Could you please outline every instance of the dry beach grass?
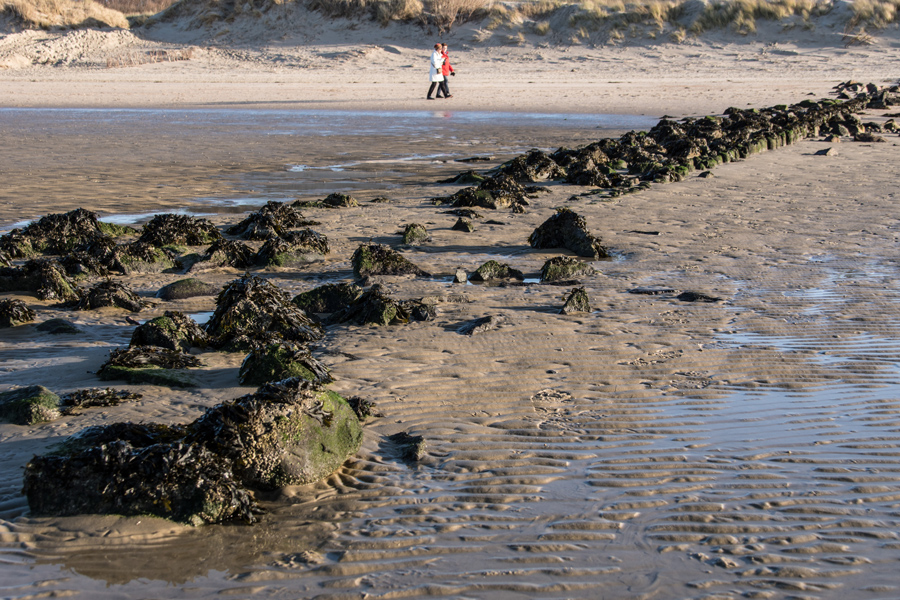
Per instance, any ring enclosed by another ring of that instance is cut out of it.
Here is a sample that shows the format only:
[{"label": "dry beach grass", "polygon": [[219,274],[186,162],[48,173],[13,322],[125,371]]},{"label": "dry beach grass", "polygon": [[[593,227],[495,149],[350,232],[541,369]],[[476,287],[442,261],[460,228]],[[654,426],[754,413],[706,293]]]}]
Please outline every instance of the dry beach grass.
[{"label": "dry beach grass", "polygon": [[[716,167],[710,179],[697,176],[612,199],[580,195],[585,188],[554,183],[521,214],[488,210],[470,234],[451,230],[457,217],[430,202],[459,188],[435,182],[468,167],[452,159],[492,154],[492,166],[530,147],[577,146],[614,133],[599,114],[690,116],[827,97],[841,80],[896,83],[897,24],[872,34],[871,44],[845,47],[846,19],[805,27],[803,14],[786,4],[796,28],[761,20],[745,36],[723,29],[670,41],[679,28],[662,16],[662,36],[596,19],[584,28],[528,29],[553,11],[454,24],[446,34],[457,69],[453,100],[426,104],[424,63],[433,37],[419,25],[336,19],[274,6],[263,14],[219,16],[200,29],[190,26],[214,13],[208,4],[193,15],[159,19],[136,31],[21,31],[0,37],[0,108],[1,226],[83,206],[105,215],[177,211],[210,199],[223,201],[208,217],[220,226],[237,222],[248,208],[223,202],[255,195],[310,200],[325,196],[290,165],[324,166],[389,157],[444,155],[357,174],[360,208],[303,210],[332,244],[330,255],[301,269],[269,269],[262,274],[293,295],[329,280],[351,280],[350,255],[366,240],[397,244],[404,223],[426,223],[432,241],[403,252],[436,278],[380,278],[387,291],[400,298],[439,297],[436,321],[394,326],[333,326],[316,353],[335,375],[334,391],[373,400],[381,417],[368,421],[361,452],[326,481],[262,497],[270,514],[253,527],[187,528],[157,519],[108,516],[34,518],[21,494],[22,468],[31,456],[87,426],[122,421],[189,422],[210,406],[250,391],[238,385],[239,353],[202,352],[198,389],[116,385],[143,394],[142,399],[30,427],[0,424],[0,548],[2,596],[87,595],[98,598],[320,597],[633,598],[879,598],[897,596],[898,524],[898,313],[896,173],[899,137],[885,132],[886,143],[804,141]],[[39,333],[32,324],[0,330],[0,390],[42,382],[61,393],[100,385],[94,371],[134,330],[117,308],[70,313],[26,294],[3,294],[24,300],[42,321],[64,315],[85,332],[74,338]],[[577,209],[617,258],[594,263],[599,274],[584,279],[593,312],[559,315],[566,287],[450,285],[452,273],[498,258],[533,276],[556,251],[531,249],[526,239],[557,207]],[[333,135],[324,141],[219,123],[213,116],[275,112],[288,125],[297,109],[394,115],[395,125],[427,116],[440,136]],[[212,309],[211,296],[164,303],[151,296],[182,274],[164,273],[120,278],[154,303],[141,320],[172,309],[194,314]],[[412,464],[400,460],[389,436],[403,430],[426,437],[426,457]],[[115,56],[188,50],[191,59],[115,66]],[[504,318],[498,328],[472,337],[458,333],[461,325],[491,314]],[[223,284],[243,274],[234,268],[199,273],[209,283]],[[505,121],[497,113],[544,114],[548,123]],[[495,116],[474,127],[457,125],[461,115],[482,111]],[[721,299],[710,303],[678,300],[679,291],[698,291]],[[598,116],[576,129],[551,113]],[[862,119],[884,124],[891,110],[867,110]],[[92,116],[123,106],[132,110],[111,121]],[[607,11],[614,5],[581,5],[576,14]],[[673,290],[657,295],[629,293],[648,286]],[[658,28],[648,15],[639,27]]]}]

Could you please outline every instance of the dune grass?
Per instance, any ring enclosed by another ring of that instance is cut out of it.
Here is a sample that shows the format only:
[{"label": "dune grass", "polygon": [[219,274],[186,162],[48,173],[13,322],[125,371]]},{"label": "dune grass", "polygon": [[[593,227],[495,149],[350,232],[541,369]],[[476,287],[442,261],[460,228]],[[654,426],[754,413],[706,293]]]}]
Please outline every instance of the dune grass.
[{"label": "dune grass", "polygon": [[22,28],[40,29],[63,28],[108,27],[129,28],[129,22],[122,13],[106,7],[91,0],[0,0],[0,15],[4,15]]}]

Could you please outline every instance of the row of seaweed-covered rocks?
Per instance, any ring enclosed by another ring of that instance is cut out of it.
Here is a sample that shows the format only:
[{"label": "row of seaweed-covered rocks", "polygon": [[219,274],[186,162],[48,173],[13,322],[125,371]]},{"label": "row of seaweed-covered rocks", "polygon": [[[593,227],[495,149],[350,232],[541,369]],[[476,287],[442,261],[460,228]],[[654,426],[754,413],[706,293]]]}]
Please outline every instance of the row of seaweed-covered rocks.
[{"label": "row of seaweed-covered rocks", "polygon": [[[326,284],[291,298],[270,281],[248,274],[221,288],[191,277],[168,285],[157,293],[164,300],[215,294],[216,310],[204,327],[175,310],[136,326],[128,347],[115,350],[97,372],[102,379],[173,386],[194,386],[189,370],[202,364],[192,349],[246,352],[239,374],[241,384],[260,386],[254,393],[214,407],[192,423],[176,426],[124,423],[84,431],[50,454],[34,458],[26,468],[25,489],[33,513],[62,515],[88,512],[155,515],[196,524],[239,519],[253,521],[258,510],[253,491],[314,481],[328,475],[358,449],[370,405],[361,398],[346,399],[326,389],[333,376],[313,355],[309,345],[323,339],[325,323],[394,324],[435,318],[435,298],[398,301],[367,279],[374,275],[431,276],[393,248],[373,243],[359,245],[351,260],[357,283]],[[46,217],[0,238],[0,292],[24,292],[78,311],[111,305],[139,313],[147,302],[110,276],[146,272],[192,273],[225,266],[246,270],[271,266],[292,267],[328,254],[328,242],[297,209],[357,206],[351,197],[334,193],[320,202],[271,203],[221,231],[209,221],[182,215],[157,215],[139,231],[100,222],[95,213],[82,209]],[[543,189],[530,184],[550,180],[597,188],[587,193],[616,194],[682,178],[693,169],[704,169],[811,136],[849,136],[862,141],[877,141],[877,133],[898,131],[894,123],[863,123],[855,114],[866,108],[886,108],[898,104],[898,90],[848,82],[835,89],[842,98],[755,110],[728,109],[724,116],[661,121],[648,132],[633,132],[574,150],[562,148],[553,153],[528,152],[483,175],[471,171],[454,178],[452,183],[478,183],[434,202],[452,205],[460,219],[454,229],[470,232],[469,218],[479,217],[474,208],[525,210],[528,200]],[[92,406],[109,406],[136,396],[113,390],[83,390],[60,397],[41,385],[0,393],[0,419],[31,424]],[[590,232],[583,216],[563,207],[532,232],[527,242],[534,248],[562,248],[593,261],[610,255],[600,238]],[[541,282],[571,284],[595,273],[592,265],[567,255],[549,259],[541,270]],[[457,272],[456,281],[522,281],[525,274],[509,265],[490,260],[473,273]],[[0,328],[33,322],[36,313],[20,299],[0,300]],[[590,311],[584,288],[574,288],[561,312]],[[403,233],[403,244],[421,243],[428,238],[423,225],[410,224]],[[469,335],[490,329],[496,321],[486,316],[459,330]],[[408,436],[402,440],[411,456],[421,456],[425,441]],[[54,332],[71,332],[71,325],[56,319],[38,325]],[[89,278],[104,279],[87,290],[77,282]],[[716,299],[694,294],[687,301]]]}]

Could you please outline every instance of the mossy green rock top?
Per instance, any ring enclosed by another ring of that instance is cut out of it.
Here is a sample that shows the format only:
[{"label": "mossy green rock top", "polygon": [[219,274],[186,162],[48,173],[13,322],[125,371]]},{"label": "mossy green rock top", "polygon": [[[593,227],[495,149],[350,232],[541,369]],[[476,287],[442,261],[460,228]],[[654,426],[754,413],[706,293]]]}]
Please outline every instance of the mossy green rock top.
[{"label": "mossy green rock top", "polygon": [[213,452],[230,460],[236,476],[247,486],[268,489],[312,483],[322,479],[340,467],[346,459],[357,451],[362,441],[363,431],[356,414],[344,398],[313,383],[297,378],[292,378],[263,385],[257,392],[214,407],[192,425],[188,439],[202,444]]},{"label": "mossy green rock top", "polygon": [[0,393],[0,421],[23,425],[33,425],[39,423],[51,421],[59,417],[60,397],[42,385],[35,385]]}]

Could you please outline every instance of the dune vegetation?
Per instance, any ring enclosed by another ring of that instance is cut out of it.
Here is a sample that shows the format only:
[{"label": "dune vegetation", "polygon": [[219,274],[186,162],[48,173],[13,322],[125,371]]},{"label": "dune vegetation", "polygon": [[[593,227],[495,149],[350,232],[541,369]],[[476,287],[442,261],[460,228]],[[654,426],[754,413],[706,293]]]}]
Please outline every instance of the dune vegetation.
[{"label": "dune vegetation", "polygon": [[571,42],[596,40],[598,32],[604,32],[603,38],[612,41],[628,36],[659,37],[676,42],[712,31],[729,31],[742,35],[753,34],[762,22],[776,23],[786,30],[814,30],[820,19],[828,18],[831,27],[838,26],[849,39],[864,40],[867,32],[897,26],[900,21],[900,0],[579,0],[526,0],[519,2],[499,2],[492,0],[248,0],[244,3],[228,0],[102,0],[0,0],[0,14],[24,28],[128,27],[128,21],[138,25],[151,15],[170,19],[190,15],[191,27],[205,26],[247,15],[259,17],[272,10],[310,9],[333,18],[370,19],[386,26],[393,22],[413,23],[446,32],[463,23],[477,22],[488,38],[492,31],[503,29],[506,33],[505,43],[514,44],[523,41],[526,34],[544,36],[556,34]]}]

